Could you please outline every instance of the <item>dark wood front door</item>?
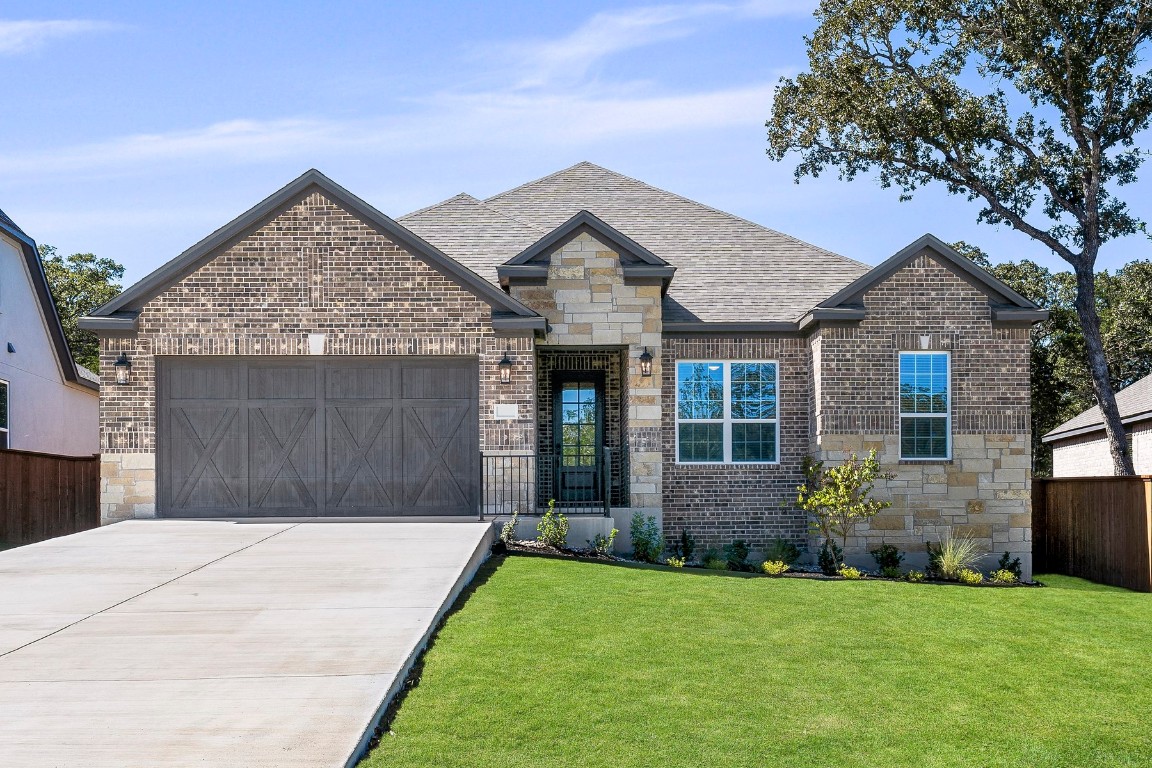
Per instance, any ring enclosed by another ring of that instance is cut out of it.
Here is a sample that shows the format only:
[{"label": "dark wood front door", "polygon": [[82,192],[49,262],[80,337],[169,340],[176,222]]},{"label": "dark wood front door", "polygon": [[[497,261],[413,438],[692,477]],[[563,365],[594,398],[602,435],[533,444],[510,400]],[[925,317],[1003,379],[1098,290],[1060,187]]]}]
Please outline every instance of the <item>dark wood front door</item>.
[{"label": "dark wood front door", "polygon": [[452,358],[189,358],[161,358],[158,367],[158,513],[164,516],[465,515],[475,513],[478,493],[478,373],[475,360]]},{"label": "dark wood front door", "polygon": [[603,502],[603,433],[604,413],[603,376],[598,373],[561,373],[554,374],[553,395],[555,483],[555,497],[557,504]]}]

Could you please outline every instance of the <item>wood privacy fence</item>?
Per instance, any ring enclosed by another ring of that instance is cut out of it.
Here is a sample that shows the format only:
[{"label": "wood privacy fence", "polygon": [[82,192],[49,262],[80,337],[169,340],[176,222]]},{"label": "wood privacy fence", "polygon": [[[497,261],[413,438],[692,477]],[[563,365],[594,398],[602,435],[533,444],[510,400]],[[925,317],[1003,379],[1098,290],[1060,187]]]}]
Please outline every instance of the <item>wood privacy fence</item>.
[{"label": "wood privacy fence", "polygon": [[1124,587],[1144,592],[1152,592],[1152,476],[1129,477],[1063,478],[1033,480],[1033,549],[1035,570],[1081,577],[1095,582]]},{"label": "wood privacy fence", "polygon": [[9,545],[23,545],[96,527],[99,523],[99,457],[69,457],[12,450],[0,450],[0,542]]}]

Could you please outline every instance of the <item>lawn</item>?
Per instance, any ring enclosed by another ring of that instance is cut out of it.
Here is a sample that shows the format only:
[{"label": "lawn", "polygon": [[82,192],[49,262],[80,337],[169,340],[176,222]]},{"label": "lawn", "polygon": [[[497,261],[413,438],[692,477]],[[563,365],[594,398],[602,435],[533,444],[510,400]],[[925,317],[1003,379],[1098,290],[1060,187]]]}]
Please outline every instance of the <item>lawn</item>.
[{"label": "lawn", "polygon": [[428,653],[420,683],[403,702],[388,734],[366,762],[366,766],[526,766],[627,766],[803,767],[1036,768],[1152,765],[1152,596],[1050,576],[1047,588],[978,588],[894,583],[768,579],[514,556],[489,562],[463,608],[451,616]]}]

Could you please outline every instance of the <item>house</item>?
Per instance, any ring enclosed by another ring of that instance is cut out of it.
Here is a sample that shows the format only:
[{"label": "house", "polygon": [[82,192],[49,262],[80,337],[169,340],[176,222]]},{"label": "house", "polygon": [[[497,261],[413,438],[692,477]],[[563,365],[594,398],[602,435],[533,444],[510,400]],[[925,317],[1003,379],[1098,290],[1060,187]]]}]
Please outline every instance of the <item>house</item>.
[{"label": "house", "polygon": [[574,544],[615,527],[626,533],[634,513],[656,517],[670,540],[689,530],[702,552],[741,538],[759,550],[778,537],[804,542],[808,521],[793,505],[806,453],[834,462],[874,448],[896,476],[877,490],[894,504],[848,543],[854,558],[887,541],[923,559],[925,544],[954,530],[1030,560],[1029,326],[1045,313],[932,236],[925,236],[874,268],[594,165],[583,163],[484,200],[462,194],[394,221],[316,171],[312,170],[160,268],[82,322],[101,334],[104,372],[119,358],[131,363],[129,382],[117,386],[106,372],[102,429],[104,522],[139,516],[538,514],[550,499],[571,514]]},{"label": "house", "polygon": [[[1053,447],[1053,477],[1078,477],[1109,476],[1114,474],[1114,468],[1099,406],[1093,406],[1044,435],[1042,440]],[[1127,431],[1127,444],[1136,474],[1152,474],[1152,375],[1148,375],[1116,393],[1116,400],[1122,421]]]},{"label": "house", "polygon": [[99,452],[99,377],[73,361],[52,297],[36,244],[16,223],[0,210],[0,448],[73,456],[90,456]]}]

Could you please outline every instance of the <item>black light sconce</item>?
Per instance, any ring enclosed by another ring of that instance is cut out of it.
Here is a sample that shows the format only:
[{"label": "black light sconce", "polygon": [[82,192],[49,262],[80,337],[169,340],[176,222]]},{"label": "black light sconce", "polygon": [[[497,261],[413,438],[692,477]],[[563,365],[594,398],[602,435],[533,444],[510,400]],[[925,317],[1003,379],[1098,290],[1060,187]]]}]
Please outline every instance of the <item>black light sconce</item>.
[{"label": "black light sconce", "polygon": [[641,375],[645,377],[650,377],[652,374],[652,365],[653,357],[646,346],[639,358]]},{"label": "black light sconce", "polygon": [[512,360],[509,357],[506,351],[498,364],[500,379],[501,384],[509,384],[511,380],[511,375],[513,364]]},{"label": "black light sconce", "polygon": [[116,384],[121,385],[125,385],[129,383],[131,369],[132,365],[126,354],[122,352],[114,363],[115,377]]}]

